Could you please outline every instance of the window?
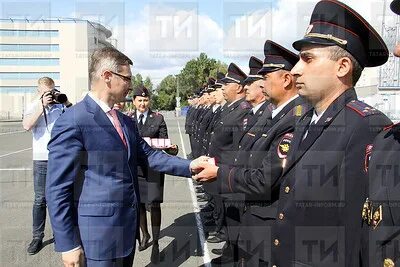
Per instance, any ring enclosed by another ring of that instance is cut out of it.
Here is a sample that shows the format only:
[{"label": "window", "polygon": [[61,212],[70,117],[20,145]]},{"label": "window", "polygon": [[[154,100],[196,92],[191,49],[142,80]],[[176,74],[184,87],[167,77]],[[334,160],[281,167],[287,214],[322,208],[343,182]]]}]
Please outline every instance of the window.
[{"label": "window", "polygon": [[0,51],[46,51],[48,52],[59,51],[59,45],[57,44],[0,44]]},{"label": "window", "polygon": [[0,58],[0,65],[7,66],[58,66],[59,64],[59,59],[57,58]]},{"label": "window", "polygon": [[19,37],[58,37],[59,35],[58,31],[56,30],[14,30],[4,29],[0,29],[0,36]]},{"label": "window", "polygon": [[0,75],[0,79],[5,80],[36,80],[40,78],[41,77],[46,76],[50,77],[54,79],[59,79],[60,77],[60,73],[58,72],[23,72],[25,73],[19,72],[1,72]]}]

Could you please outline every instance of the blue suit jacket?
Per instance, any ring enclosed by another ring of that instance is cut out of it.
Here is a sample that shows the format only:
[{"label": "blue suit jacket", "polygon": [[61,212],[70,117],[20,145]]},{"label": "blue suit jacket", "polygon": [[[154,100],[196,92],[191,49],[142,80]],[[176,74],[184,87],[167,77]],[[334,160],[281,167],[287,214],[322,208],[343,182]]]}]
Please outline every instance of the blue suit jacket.
[{"label": "blue suit jacket", "polygon": [[158,171],[179,176],[191,177],[189,166],[190,161],[168,155],[160,151],[153,150],[139,135],[136,123],[131,118],[118,112],[118,116],[122,126],[128,145],[128,150],[124,145],[117,132],[105,113],[90,97],[86,96],[84,100],[72,107],[57,120],[52,131],[52,137],[48,145],[49,155],[46,191],[46,195],[50,217],[54,233],[56,251],[68,251],[82,244],[86,257],[90,259],[101,260],[123,257],[129,255],[134,248],[139,219],[138,207],[139,197],[137,178],[137,166],[145,164]]}]

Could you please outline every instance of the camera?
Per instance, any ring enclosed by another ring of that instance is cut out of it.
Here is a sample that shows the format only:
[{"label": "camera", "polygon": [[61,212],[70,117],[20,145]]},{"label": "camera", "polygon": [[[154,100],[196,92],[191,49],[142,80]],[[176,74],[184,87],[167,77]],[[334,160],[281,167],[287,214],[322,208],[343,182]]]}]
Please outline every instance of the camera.
[{"label": "camera", "polygon": [[68,101],[68,99],[66,95],[61,93],[57,90],[53,90],[49,92],[43,95],[50,94],[52,98],[52,104],[62,104]]}]

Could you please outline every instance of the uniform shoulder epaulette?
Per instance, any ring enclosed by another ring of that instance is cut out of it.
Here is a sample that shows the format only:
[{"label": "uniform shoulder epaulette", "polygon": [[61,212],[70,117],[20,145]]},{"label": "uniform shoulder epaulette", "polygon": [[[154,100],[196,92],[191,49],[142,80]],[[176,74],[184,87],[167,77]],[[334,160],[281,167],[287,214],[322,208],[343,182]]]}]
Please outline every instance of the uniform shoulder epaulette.
[{"label": "uniform shoulder epaulette", "polygon": [[250,109],[251,107],[250,103],[246,101],[242,101],[239,106],[240,106],[241,109]]},{"label": "uniform shoulder epaulette", "polygon": [[365,117],[376,114],[380,114],[382,113],[378,110],[363,102],[359,100],[351,100],[346,106],[357,113],[358,114],[363,117]]}]

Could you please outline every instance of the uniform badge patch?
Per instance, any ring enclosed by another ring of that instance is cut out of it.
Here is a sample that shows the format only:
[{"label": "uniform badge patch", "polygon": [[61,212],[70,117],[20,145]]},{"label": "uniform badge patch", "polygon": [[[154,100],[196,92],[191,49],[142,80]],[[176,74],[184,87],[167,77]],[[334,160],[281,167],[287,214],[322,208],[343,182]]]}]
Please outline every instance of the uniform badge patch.
[{"label": "uniform badge patch", "polygon": [[373,146],[374,145],[370,144],[366,146],[365,159],[365,164],[364,169],[367,174],[368,171],[369,163],[373,147]]},{"label": "uniform badge patch", "polygon": [[285,134],[279,143],[277,148],[277,152],[278,156],[280,159],[284,159],[287,157],[290,147],[291,142],[293,137],[293,134],[292,133],[289,133]]}]

